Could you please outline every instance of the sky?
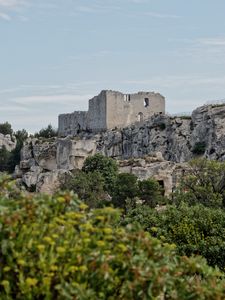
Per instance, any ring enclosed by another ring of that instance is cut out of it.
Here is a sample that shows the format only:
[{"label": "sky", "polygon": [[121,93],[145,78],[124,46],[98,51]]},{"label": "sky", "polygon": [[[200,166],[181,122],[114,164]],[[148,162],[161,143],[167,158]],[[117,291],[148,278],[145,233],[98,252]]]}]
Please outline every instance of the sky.
[{"label": "sky", "polygon": [[166,97],[166,111],[171,114],[189,112],[209,101],[225,99],[225,0],[34,0],[0,0],[0,123],[9,121],[15,130],[26,128],[31,134],[50,124],[57,127],[58,114],[72,112],[76,110],[87,110],[89,99],[96,95],[103,89],[110,89],[128,93],[140,91],[152,91],[159,92]]}]

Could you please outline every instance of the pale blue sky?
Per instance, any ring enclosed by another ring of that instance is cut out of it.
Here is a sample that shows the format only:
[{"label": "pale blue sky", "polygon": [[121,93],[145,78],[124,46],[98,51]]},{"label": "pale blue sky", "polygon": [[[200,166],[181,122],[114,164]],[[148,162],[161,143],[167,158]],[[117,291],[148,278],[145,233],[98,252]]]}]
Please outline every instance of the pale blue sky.
[{"label": "pale blue sky", "polygon": [[50,123],[57,126],[57,114],[86,109],[89,98],[97,94],[103,89],[112,89],[124,92],[133,92],[141,90],[161,92],[167,99],[167,111],[171,113],[190,111],[208,101],[225,98],[225,0],[36,0],[0,0],[0,122],[10,121],[15,129],[25,128],[31,132],[36,131]]}]

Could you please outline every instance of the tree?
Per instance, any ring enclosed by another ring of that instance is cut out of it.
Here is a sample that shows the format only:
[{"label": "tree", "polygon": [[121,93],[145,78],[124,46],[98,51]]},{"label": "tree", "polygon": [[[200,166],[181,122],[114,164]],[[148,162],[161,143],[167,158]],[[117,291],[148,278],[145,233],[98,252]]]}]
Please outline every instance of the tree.
[{"label": "tree", "polygon": [[176,244],[177,254],[191,256],[196,255],[200,255],[206,258],[208,263],[212,266],[218,266],[223,272],[225,269],[225,254],[224,250],[225,238],[224,232],[225,224],[225,213],[223,209],[206,207],[200,204],[196,204],[195,206],[190,206],[185,203],[181,203],[178,208],[174,205],[168,206],[163,211],[158,211],[145,205],[138,205],[137,207],[129,209],[123,220],[123,225],[132,224],[138,224],[143,229],[149,232],[153,236],[162,240],[164,242]]},{"label": "tree", "polygon": [[179,187],[173,196],[173,201],[178,204],[183,201],[184,201],[192,205],[199,203],[201,203],[204,205],[214,207],[225,207],[225,162],[212,161],[205,159],[195,159],[190,162],[190,167],[188,170],[187,175],[183,178],[181,183]]},{"label": "tree", "polygon": [[53,127],[50,123],[46,128],[41,129],[37,134],[36,132],[34,136],[37,138],[41,137],[44,138],[49,138],[56,137],[58,135],[58,131],[55,129]]},{"label": "tree", "polygon": [[63,190],[68,190],[73,191],[78,195],[80,199],[86,203],[89,207],[102,207],[108,197],[107,193],[104,190],[105,181],[101,173],[97,171],[86,173],[82,171],[78,171],[80,172],[77,172],[69,179],[67,181],[62,187]]},{"label": "tree", "polygon": [[138,182],[137,179],[138,179],[136,175],[127,173],[122,173],[117,176],[114,187],[114,190],[112,194],[112,201],[115,206],[125,208],[126,204],[126,200],[129,199],[133,201],[139,194]]},{"label": "tree", "polygon": [[97,171],[103,176],[105,182],[104,187],[105,191],[111,193],[114,187],[115,181],[118,174],[118,167],[116,161],[111,158],[104,156],[103,155],[98,153],[93,156],[88,157],[85,161],[82,170],[86,173]]},{"label": "tree", "polygon": [[1,149],[0,147],[0,172],[8,172],[10,168],[9,166],[9,162],[11,155],[11,153],[7,150],[5,146],[3,145]]},{"label": "tree", "polygon": [[5,135],[11,135],[12,137],[13,133],[13,132],[11,124],[7,122],[3,123],[1,123],[0,126],[0,133],[4,134]]},{"label": "tree", "polygon": [[152,178],[148,178],[150,179],[140,181],[138,182],[139,192],[139,198],[145,201],[143,202],[151,207],[155,207],[157,204],[162,203],[166,200],[165,199],[162,195],[163,194],[163,190],[159,183],[154,179]]}]

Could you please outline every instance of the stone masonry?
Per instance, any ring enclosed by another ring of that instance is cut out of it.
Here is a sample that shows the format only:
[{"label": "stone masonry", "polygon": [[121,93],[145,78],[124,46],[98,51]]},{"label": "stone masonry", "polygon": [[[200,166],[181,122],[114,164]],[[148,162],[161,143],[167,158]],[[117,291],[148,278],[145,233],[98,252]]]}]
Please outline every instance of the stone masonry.
[{"label": "stone masonry", "polygon": [[140,92],[133,94],[124,94],[120,92],[104,90],[97,96],[89,100],[89,109],[87,112],[83,111],[76,111],[72,113],[59,115],[59,137],[71,136],[75,136],[83,131],[94,132],[101,132],[109,129],[122,128],[134,123],[139,123],[144,121],[155,114],[165,114],[165,98],[158,93],[150,92]]}]

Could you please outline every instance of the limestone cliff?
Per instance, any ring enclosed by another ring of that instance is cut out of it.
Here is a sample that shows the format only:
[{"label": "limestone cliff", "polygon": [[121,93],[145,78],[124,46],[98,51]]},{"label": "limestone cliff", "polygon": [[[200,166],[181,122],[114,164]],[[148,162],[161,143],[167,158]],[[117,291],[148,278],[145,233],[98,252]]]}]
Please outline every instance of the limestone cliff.
[{"label": "limestone cliff", "polygon": [[[225,160],[225,105],[217,106],[210,105],[198,108],[194,110],[191,117],[172,117],[160,114],[153,116],[143,123],[138,123],[119,130],[111,130],[95,135],[85,132],[81,132],[78,136],[74,137],[58,138],[50,140],[34,139],[28,139],[24,145],[21,154],[21,161],[15,172],[16,176],[22,178],[22,182],[29,188],[33,188],[37,191],[49,191],[58,185],[57,178],[62,177],[68,172],[77,168],[81,168],[86,157],[99,152],[122,161],[134,158],[145,159],[141,166],[138,170],[135,165],[128,168],[121,166],[121,171],[127,171],[137,174],[140,178],[153,176],[164,182],[168,181],[168,192],[176,183],[175,178],[177,173],[172,171],[181,168],[179,163],[185,163],[195,156],[196,145],[201,145],[203,154],[206,158],[221,160]],[[157,157],[157,161],[150,163],[145,162],[148,157]]]}]

